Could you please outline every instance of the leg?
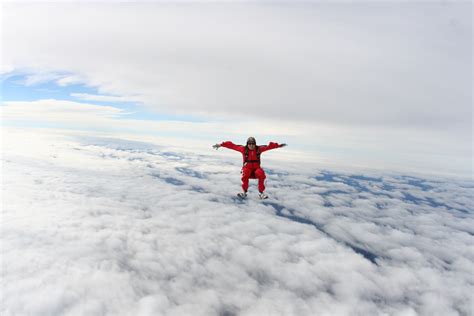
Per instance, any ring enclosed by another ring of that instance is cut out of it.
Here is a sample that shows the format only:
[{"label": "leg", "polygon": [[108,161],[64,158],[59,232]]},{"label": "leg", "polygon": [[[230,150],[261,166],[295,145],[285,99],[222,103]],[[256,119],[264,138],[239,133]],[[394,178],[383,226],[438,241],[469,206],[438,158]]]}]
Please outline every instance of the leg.
[{"label": "leg", "polygon": [[252,169],[248,168],[246,168],[245,165],[242,169],[242,188],[244,192],[247,192],[249,184],[249,179],[252,172]]},{"label": "leg", "polygon": [[265,187],[264,183],[266,176],[264,170],[261,168],[259,168],[255,170],[255,176],[257,177],[258,181],[258,186],[259,192],[263,192],[265,191]]}]

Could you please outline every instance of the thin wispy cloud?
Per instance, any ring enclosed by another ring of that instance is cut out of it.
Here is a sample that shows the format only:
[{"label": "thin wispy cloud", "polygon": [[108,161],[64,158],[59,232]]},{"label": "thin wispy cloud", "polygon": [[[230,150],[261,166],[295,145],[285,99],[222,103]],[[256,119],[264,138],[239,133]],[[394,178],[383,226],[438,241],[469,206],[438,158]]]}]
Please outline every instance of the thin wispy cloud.
[{"label": "thin wispy cloud", "polygon": [[87,103],[83,103],[61,100],[40,100],[31,102],[13,101],[8,101],[3,103],[2,112],[2,119],[7,120],[22,120],[51,121],[64,122],[76,121],[85,123],[88,121],[95,119],[117,118],[127,114],[122,109],[111,106],[103,106]]},{"label": "thin wispy cloud", "polygon": [[121,96],[100,95],[91,94],[85,93],[71,93],[71,96],[80,100],[90,101],[111,102],[134,102],[133,97]]}]

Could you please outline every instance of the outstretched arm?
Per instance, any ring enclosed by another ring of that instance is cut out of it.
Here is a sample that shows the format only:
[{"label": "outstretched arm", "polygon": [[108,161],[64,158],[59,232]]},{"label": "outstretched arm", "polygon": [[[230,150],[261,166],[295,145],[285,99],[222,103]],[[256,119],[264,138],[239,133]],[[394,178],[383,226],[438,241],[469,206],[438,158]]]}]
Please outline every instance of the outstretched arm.
[{"label": "outstretched arm", "polygon": [[271,141],[268,145],[264,145],[260,146],[259,147],[260,152],[262,152],[270,150],[287,146],[288,145],[284,143],[280,144],[272,142]]},{"label": "outstretched arm", "polygon": [[220,143],[222,144],[217,144],[213,145],[213,148],[217,150],[218,149],[221,147],[223,147],[237,151],[243,153],[245,149],[245,147],[241,145],[237,145],[231,142],[231,141],[228,141],[224,142]]}]

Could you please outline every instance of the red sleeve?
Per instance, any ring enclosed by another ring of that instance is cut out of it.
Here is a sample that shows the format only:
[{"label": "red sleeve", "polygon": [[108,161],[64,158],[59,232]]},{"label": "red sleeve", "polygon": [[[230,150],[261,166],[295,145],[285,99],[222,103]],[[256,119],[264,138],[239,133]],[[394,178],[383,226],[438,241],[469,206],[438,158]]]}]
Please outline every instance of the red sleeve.
[{"label": "red sleeve", "polygon": [[221,145],[223,147],[237,151],[241,153],[244,153],[245,151],[245,147],[241,145],[237,145],[233,143],[230,141],[224,141],[226,142],[222,142]]},{"label": "red sleeve", "polygon": [[271,142],[267,145],[265,145],[259,146],[259,150],[261,154],[262,152],[278,148],[282,147],[281,146],[280,144],[272,142]]}]

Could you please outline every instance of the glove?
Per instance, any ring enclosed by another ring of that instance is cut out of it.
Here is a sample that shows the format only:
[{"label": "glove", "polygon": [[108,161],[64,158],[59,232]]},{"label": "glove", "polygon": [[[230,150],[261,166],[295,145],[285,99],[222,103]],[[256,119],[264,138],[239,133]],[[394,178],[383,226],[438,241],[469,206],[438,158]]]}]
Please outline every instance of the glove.
[{"label": "glove", "polygon": [[215,150],[218,150],[221,146],[222,145],[216,144],[212,146]]},{"label": "glove", "polygon": [[282,144],[280,144],[280,147],[284,147],[288,145],[285,143]]}]

